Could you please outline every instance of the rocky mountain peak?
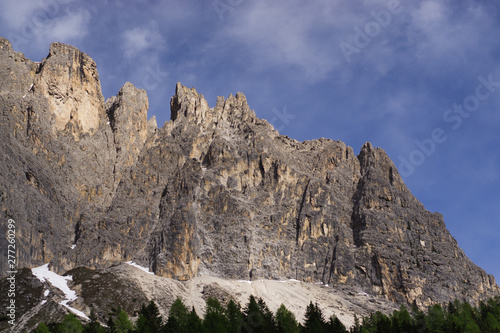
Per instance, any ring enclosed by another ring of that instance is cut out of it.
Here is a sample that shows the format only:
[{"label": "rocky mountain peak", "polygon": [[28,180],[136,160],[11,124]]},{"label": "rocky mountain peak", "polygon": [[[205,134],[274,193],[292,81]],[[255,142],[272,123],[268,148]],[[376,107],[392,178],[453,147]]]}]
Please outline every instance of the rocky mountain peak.
[{"label": "rocky mountain peak", "polygon": [[203,95],[197,93],[193,87],[191,89],[181,85],[181,83],[177,83],[175,93],[171,100],[171,122],[179,121],[182,119],[192,119],[198,126],[202,123],[211,122],[213,115],[213,110],[210,110],[207,102]]},{"label": "rocky mountain peak", "polygon": [[[494,279],[468,259],[448,231],[441,215],[429,212],[408,190],[393,163],[383,150],[366,142],[357,156],[344,142],[322,139],[300,142],[278,134],[268,122],[257,117],[242,93],[219,99],[211,109],[203,95],[178,83],[170,103],[171,119],[158,131],[155,117],[147,121],[148,101],[146,92],[126,82],[116,96],[104,101],[95,63],[89,56],[70,46],[54,42],[46,59],[38,64],[13,51],[8,41],[0,38],[0,152],[0,191],[2,215],[14,219],[18,228],[19,268],[39,266],[51,262],[51,269],[61,273],[80,267],[103,269],[131,260],[147,267],[157,275],[178,280],[190,280],[204,275],[239,280],[296,280],[358,290],[392,301],[423,306],[458,298],[476,301],[500,293]],[[0,262],[1,272],[7,271],[5,262]],[[5,234],[5,224],[0,224],[0,232]],[[7,249],[4,237],[0,245]]]},{"label": "rocky mountain peak", "polygon": [[9,40],[6,39],[2,37],[0,37],[0,49],[5,49],[12,50],[12,46]]},{"label": "rocky mountain peak", "polygon": [[60,43],[52,43],[48,55],[39,65],[33,89],[47,97],[51,111],[54,116],[54,128],[58,131],[69,129],[78,138],[79,133],[91,133],[99,127],[100,123],[106,121],[103,97],[96,64],[88,55],[71,46]]},{"label": "rocky mountain peak", "polygon": [[244,94],[239,91],[235,96],[231,95],[226,99],[218,96],[215,108],[210,108],[207,101],[202,94],[198,94],[194,88],[188,88],[177,82],[175,94],[171,100],[171,121],[175,123],[186,121],[197,126],[204,130],[213,130],[216,128],[222,128],[226,125],[233,126],[249,121],[254,122],[256,117],[254,112],[250,109]]}]

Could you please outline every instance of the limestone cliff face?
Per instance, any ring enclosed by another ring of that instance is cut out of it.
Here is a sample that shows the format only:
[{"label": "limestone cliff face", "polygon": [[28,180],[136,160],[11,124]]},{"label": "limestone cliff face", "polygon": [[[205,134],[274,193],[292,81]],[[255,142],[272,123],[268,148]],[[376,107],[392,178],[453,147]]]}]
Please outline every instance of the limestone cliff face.
[{"label": "limestone cliff face", "polygon": [[104,112],[104,97],[102,96],[100,83],[95,62],[87,55],[71,46],[58,43],[53,43],[50,48],[49,54],[38,66],[34,84],[32,89],[47,97],[51,112],[54,116],[54,126],[56,130],[60,131],[70,126],[78,133],[87,133],[99,129],[99,123],[105,119]]},{"label": "limestone cliff face", "polygon": [[476,300],[500,293],[495,281],[466,257],[446,228],[441,215],[428,212],[406,187],[394,165],[383,150],[366,143],[358,154],[341,142],[324,139],[300,142],[281,135],[266,121],[256,117],[243,94],[219,99],[212,109],[201,94],[179,84],[171,101],[171,120],[158,130],[154,119],[147,121],[147,94],[127,82],[116,96],[104,102],[94,62],[88,56],[69,46],[52,43],[49,56],[38,65],[13,52],[9,42],[0,38],[0,105],[2,112],[1,132],[0,187],[2,214],[14,218],[19,226],[20,264],[29,268],[51,261],[52,268],[61,272],[77,267],[102,268],[131,259],[151,268],[157,275],[183,280],[205,275],[237,279],[293,279],[359,288],[394,301],[425,305],[457,298]]},{"label": "limestone cliff face", "polygon": [[[137,157],[147,137],[155,129],[148,129],[146,121],[148,104],[145,92],[127,83],[116,97],[105,103],[102,94],[95,63],[89,56],[68,45],[57,43],[51,45],[49,55],[41,63],[35,63],[12,50],[11,43],[0,37],[0,106],[2,112],[0,126],[0,149],[2,153],[0,160],[0,193],[3,218],[12,217],[18,224],[18,260],[24,267],[42,264],[57,258],[62,270],[73,265],[67,254],[72,244],[77,242],[86,221],[98,219],[99,214],[110,206],[121,176]],[[5,273],[4,261],[0,266]],[[124,140],[127,135],[130,139]]]}]

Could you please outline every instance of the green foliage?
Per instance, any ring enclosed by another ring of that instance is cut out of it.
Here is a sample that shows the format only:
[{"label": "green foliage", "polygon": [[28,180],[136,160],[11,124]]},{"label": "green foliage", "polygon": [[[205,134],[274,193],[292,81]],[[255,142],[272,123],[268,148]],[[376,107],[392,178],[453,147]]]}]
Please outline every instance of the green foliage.
[{"label": "green foliage", "polygon": [[151,300],[147,306],[143,305],[139,313],[139,318],[136,326],[136,333],[157,333],[161,331],[162,325],[162,318],[160,315],[159,310],[155,302]]},{"label": "green foliage", "polygon": [[399,311],[394,311],[391,318],[392,324],[393,329],[397,332],[411,332],[413,324],[413,322],[409,312],[408,311],[405,306],[401,305]]},{"label": "green foliage", "polygon": [[262,332],[277,333],[277,327],[274,315],[269,309],[265,303],[261,298],[259,298],[258,303],[259,308],[261,313],[264,320],[263,326],[262,328]]},{"label": "green foliage", "polygon": [[34,333],[50,333],[49,327],[42,322],[38,326],[34,331]]},{"label": "green foliage", "polygon": [[189,311],[180,298],[178,298],[172,303],[166,325],[167,329],[164,329],[164,331],[173,332],[186,332],[188,324],[189,316]]},{"label": "green foliage", "polygon": [[328,328],[323,316],[321,309],[319,308],[317,304],[313,304],[311,300],[310,304],[306,308],[305,320],[302,332],[309,333],[321,333],[325,332],[326,333]]},{"label": "green foliage", "polygon": [[226,309],[227,323],[228,333],[238,333],[240,329],[242,326],[244,319],[243,313],[242,313],[240,304],[235,303],[233,300],[230,300],[227,305]]},{"label": "green foliage", "polygon": [[91,311],[90,317],[89,317],[91,321],[84,327],[84,333],[106,333],[106,329],[97,321],[97,317],[93,309]]},{"label": "green foliage", "polygon": [[185,332],[189,333],[193,333],[202,332],[203,330],[203,322],[201,318],[198,315],[193,307],[191,311],[188,315],[188,319],[186,328]]},{"label": "green foliage", "polygon": [[359,319],[355,313],[354,318],[354,324],[352,328],[351,329],[351,333],[361,333],[362,329],[361,324],[359,320]]},{"label": "green foliage", "polygon": [[152,333],[156,331],[152,331],[149,323],[147,319],[144,315],[140,314],[137,320],[136,325],[135,333]]},{"label": "green foliage", "polygon": [[444,333],[445,321],[445,316],[442,307],[438,304],[436,304],[431,307],[430,308],[427,315],[427,326],[430,331],[434,333]]},{"label": "green foliage", "polygon": [[242,333],[250,333],[261,329],[264,324],[264,319],[257,301],[253,295],[249,296],[249,301],[243,312],[244,318],[241,330]]},{"label": "green foliage", "polygon": [[127,313],[125,312],[126,311],[120,310],[117,315],[115,320],[115,324],[116,332],[119,333],[127,333],[133,330],[133,324],[129,318]]},{"label": "green foliage", "polygon": [[[310,332],[347,333],[347,329],[337,317],[332,316],[327,323],[319,306],[311,302],[307,307],[303,326],[297,323],[294,315],[284,305],[280,306],[275,316],[269,309],[263,300],[251,296],[243,312],[238,302],[230,301],[224,308],[217,299],[208,299],[205,316],[202,320],[193,308],[190,312],[179,298],[172,305],[168,319],[165,325],[161,327],[162,319],[154,301],[142,306],[135,328],[125,312],[118,309],[109,315],[106,330],[99,323],[95,314],[91,313],[90,322],[84,327],[73,314],[67,315],[61,323],[40,324],[33,332],[38,333],[92,333],[96,332],[127,333],[196,333],[200,332],[231,333],[241,332],[268,333],[287,333]],[[473,308],[469,303],[456,301],[448,303],[444,308],[437,304],[428,308],[427,313],[413,306],[410,312],[403,306],[389,315],[377,311],[361,320],[355,316],[353,325],[350,329],[350,333],[398,333],[402,332],[413,333],[500,333],[500,297],[481,303],[478,308]]]},{"label": "green foliage", "polygon": [[225,310],[217,299],[213,298],[209,298],[206,303],[207,305],[205,316],[203,321],[204,331],[207,332],[212,332],[223,333],[227,332],[228,322],[227,318],[225,314]]},{"label": "green foliage", "polygon": [[299,327],[295,317],[293,313],[288,310],[283,304],[277,309],[276,317],[277,327],[279,333],[299,333]]},{"label": "green foliage", "polygon": [[76,318],[74,314],[69,314],[67,315],[66,315],[61,323],[57,325],[57,329],[56,333],[83,333],[83,326],[80,321]]},{"label": "green foliage", "polygon": [[332,315],[327,325],[328,329],[327,328],[327,332],[336,333],[348,333],[347,329],[346,328],[342,323],[336,316]]}]

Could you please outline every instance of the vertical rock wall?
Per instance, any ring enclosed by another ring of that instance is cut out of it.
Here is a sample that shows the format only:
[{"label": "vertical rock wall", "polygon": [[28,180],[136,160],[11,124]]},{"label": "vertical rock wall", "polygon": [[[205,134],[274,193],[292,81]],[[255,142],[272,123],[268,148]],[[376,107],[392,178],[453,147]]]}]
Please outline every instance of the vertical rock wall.
[{"label": "vertical rock wall", "polygon": [[90,57],[72,47],[57,43],[52,44],[48,57],[38,64],[13,51],[8,40],[0,39],[0,106],[2,113],[0,128],[0,191],[2,215],[17,220],[20,266],[33,267],[50,261],[53,269],[62,272],[78,266],[101,268],[129,260],[148,266],[158,275],[186,281],[201,274],[236,279],[293,279],[354,288],[386,297],[391,300],[422,305],[462,298],[474,301],[500,293],[495,281],[467,258],[446,228],[441,215],[428,212],[406,187],[392,162],[383,150],[366,143],[358,155],[342,142],[323,139],[300,142],[281,135],[266,121],[256,117],[243,94],[219,99],[211,109],[202,94],[178,84],[170,104],[171,120],[158,130],[154,119],[147,120],[148,102],[146,92],[126,83],[117,95],[104,102],[95,64]]}]

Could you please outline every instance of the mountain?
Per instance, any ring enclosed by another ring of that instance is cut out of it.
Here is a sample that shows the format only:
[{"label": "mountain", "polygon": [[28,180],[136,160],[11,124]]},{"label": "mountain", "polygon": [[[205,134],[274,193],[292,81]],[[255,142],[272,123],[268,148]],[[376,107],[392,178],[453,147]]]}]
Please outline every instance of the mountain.
[{"label": "mountain", "polygon": [[[280,134],[266,121],[257,117],[242,93],[218,98],[215,107],[210,108],[204,96],[178,83],[170,103],[171,119],[158,129],[155,118],[147,119],[148,101],[146,92],[126,83],[115,97],[104,100],[95,61],[69,44],[53,43],[46,58],[38,64],[15,52],[8,40],[0,38],[0,169],[1,233],[6,234],[8,218],[16,222],[17,270],[50,264],[50,270],[60,274],[85,268],[101,272],[131,260],[150,269],[157,276],[187,283],[203,276],[227,280],[295,280],[332,286],[336,289],[362,290],[372,296],[390,302],[426,306],[459,298],[473,302],[500,294],[493,276],[487,274],[467,257],[447,230],[441,214],[429,212],[409,191],[391,160],[383,150],[366,143],[357,154],[342,142],[323,138],[302,143]],[[23,270],[27,285],[41,288],[29,271]],[[0,265],[3,279],[7,276],[7,260],[1,260]],[[0,248],[6,253],[8,239],[1,237]]]}]

